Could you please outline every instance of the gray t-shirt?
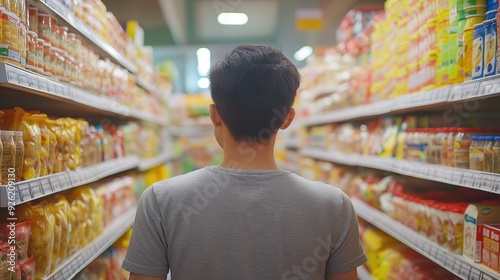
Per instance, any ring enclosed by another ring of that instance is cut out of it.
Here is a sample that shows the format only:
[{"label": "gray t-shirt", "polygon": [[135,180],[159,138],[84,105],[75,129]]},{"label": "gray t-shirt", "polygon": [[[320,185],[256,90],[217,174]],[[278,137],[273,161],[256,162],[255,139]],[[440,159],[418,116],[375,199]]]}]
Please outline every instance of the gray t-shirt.
[{"label": "gray t-shirt", "polygon": [[212,279],[216,280],[275,279],[324,279],[324,274],[348,272],[363,264],[367,260],[360,242],[356,215],[348,196],[339,189],[321,182],[313,182],[285,170],[242,170],[211,166],[187,174],[155,183],[143,193],[140,199],[130,244],[123,266],[126,270],[147,276],[165,276],[170,271],[173,280]]}]

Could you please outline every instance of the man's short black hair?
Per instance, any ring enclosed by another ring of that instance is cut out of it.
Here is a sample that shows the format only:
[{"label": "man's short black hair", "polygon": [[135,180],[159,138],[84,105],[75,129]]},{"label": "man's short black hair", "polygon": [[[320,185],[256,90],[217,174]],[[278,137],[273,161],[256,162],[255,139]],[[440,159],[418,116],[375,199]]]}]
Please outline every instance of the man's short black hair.
[{"label": "man's short black hair", "polygon": [[209,75],[212,99],[222,119],[227,126],[234,140],[239,141],[243,140],[255,142],[267,140],[275,134],[283,123],[294,102],[297,90],[300,84],[300,75],[295,65],[278,49],[270,46],[258,45],[241,45],[230,52],[213,66]]}]

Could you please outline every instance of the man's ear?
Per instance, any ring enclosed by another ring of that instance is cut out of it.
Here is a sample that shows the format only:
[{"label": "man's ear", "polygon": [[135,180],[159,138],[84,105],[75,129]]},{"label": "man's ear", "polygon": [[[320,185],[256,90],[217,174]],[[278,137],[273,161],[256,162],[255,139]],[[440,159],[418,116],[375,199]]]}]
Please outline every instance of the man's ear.
[{"label": "man's ear", "polygon": [[210,112],[210,116],[212,123],[215,126],[213,127],[218,127],[222,125],[222,121],[215,105],[216,104],[210,104],[210,108],[209,106]]},{"label": "man's ear", "polygon": [[295,116],[295,109],[292,107],[289,112],[283,123],[280,127],[280,129],[285,129],[289,127],[293,120]]}]

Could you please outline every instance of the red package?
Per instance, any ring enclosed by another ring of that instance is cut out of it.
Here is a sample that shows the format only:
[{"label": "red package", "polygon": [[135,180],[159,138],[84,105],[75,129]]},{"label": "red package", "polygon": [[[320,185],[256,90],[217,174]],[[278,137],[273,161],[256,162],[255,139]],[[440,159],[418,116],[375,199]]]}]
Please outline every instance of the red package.
[{"label": "red package", "polygon": [[17,249],[13,250],[11,250],[12,248],[10,247],[16,247],[5,242],[0,240],[0,262],[6,262],[11,266],[16,264],[19,258],[19,253]]},{"label": "red package", "polygon": [[22,280],[35,280],[35,272],[36,264],[34,256],[31,256],[31,257],[20,261],[19,265],[21,269],[21,274]]},{"label": "red package", "polygon": [[[26,259],[28,256],[28,248],[31,231],[31,221],[26,221],[12,225],[6,224],[0,224],[0,240],[7,242],[9,242],[9,237],[13,235],[15,239],[16,250],[19,251],[19,259]],[[8,243],[12,245],[14,243]]]}]

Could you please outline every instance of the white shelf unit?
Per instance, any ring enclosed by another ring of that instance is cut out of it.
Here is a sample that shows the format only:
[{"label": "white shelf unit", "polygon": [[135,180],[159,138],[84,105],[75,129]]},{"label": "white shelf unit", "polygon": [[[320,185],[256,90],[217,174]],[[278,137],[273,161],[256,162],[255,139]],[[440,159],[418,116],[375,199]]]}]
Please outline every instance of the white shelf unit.
[{"label": "white shelf unit", "polygon": [[42,12],[56,17],[60,25],[64,25],[68,27],[70,31],[78,35],[88,44],[93,47],[94,51],[102,57],[104,58],[108,58],[115,63],[120,65],[133,73],[137,73],[137,67],[109,44],[105,41],[92,30],[82,21],[75,16],[73,11],[70,10],[59,1],[55,0],[29,0],[29,4],[35,6]]},{"label": "white shelf unit", "polygon": [[166,152],[161,152],[159,155],[153,158],[141,160],[138,166],[139,171],[143,171],[147,170],[176,159],[180,157],[179,156],[173,155]]},{"label": "white shelf unit", "polygon": [[357,199],[352,199],[352,201],[358,216],[400,241],[421,254],[454,274],[462,279],[475,280],[489,280],[500,279],[500,274],[496,273],[485,266],[471,262],[463,257],[449,252],[446,248],[441,247],[423,236],[412,230],[380,211]]},{"label": "white shelf unit", "polygon": [[52,274],[44,278],[44,280],[64,280],[71,279],[76,276],[76,274],[82,270],[101,254],[123,235],[126,231],[132,227],[135,217],[136,209],[132,209],[114,221],[108,226],[106,227],[101,235],[85,247],[73,255],[68,259],[59,265]]},{"label": "white shelf unit", "polygon": [[500,194],[500,174],[491,173],[436,165],[405,160],[400,160],[392,158],[383,158],[375,156],[370,156],[354,154],[346,154],[336,151],[314,148],[310,148],[302,151],[302,155],[316,159],[345,165],[356,166],[378,169],[413,177],[445,183],[458,186],[481,190],[493,193]]},{"label": "white shelf unit", "polygon": [[[0,62],[0,86],[16,90],[45,98],[47,102],[52,102],[57,101],[61,103],[64,110],[87,110],[117,117],[139,120],[155,123],[161,125],[166,125],[166,118],[153,115],[149,112],[141,111],[128,107],[109,98],[103,97],[69,84],[57,81],[39,74],[26,70],[5,62]],[[16,102],[17,100],[12,99],[10,102]],[[54,104],[49,104],[46,106],[51,106]]]},{"label": "white shelf unit", "polygon": [[[138,156],[128,156],[111,160],[73,171],[67,171],[54,174],[16,183],[15,185],[15,205],[17,205],[60,192],[96,181],[112,175],[138,167],[140,163]],[[0,186],[0,208],[8,207],[7,192],[7,186]]]},{"label": "white shelf unit", "polygon": [[361,266],[357,268],[358,278],[360,280],[372,280],[372,277],[370,273],[364,266]]},{"label": "white shelf unit", "polygon": [[341,109],[308,117],[300,121],[303,126],[311,126],[329,123],[348,121],[355,119],[379,116],[380,115],[405,111],[417,111],[421,109],[436,106],[442,106],[465,101],[471,99],[483,99],[492,97],[500,94],[500,77],[499,75],[439,88],[433,90],[415,93],[402,96],[393,99]]}]

